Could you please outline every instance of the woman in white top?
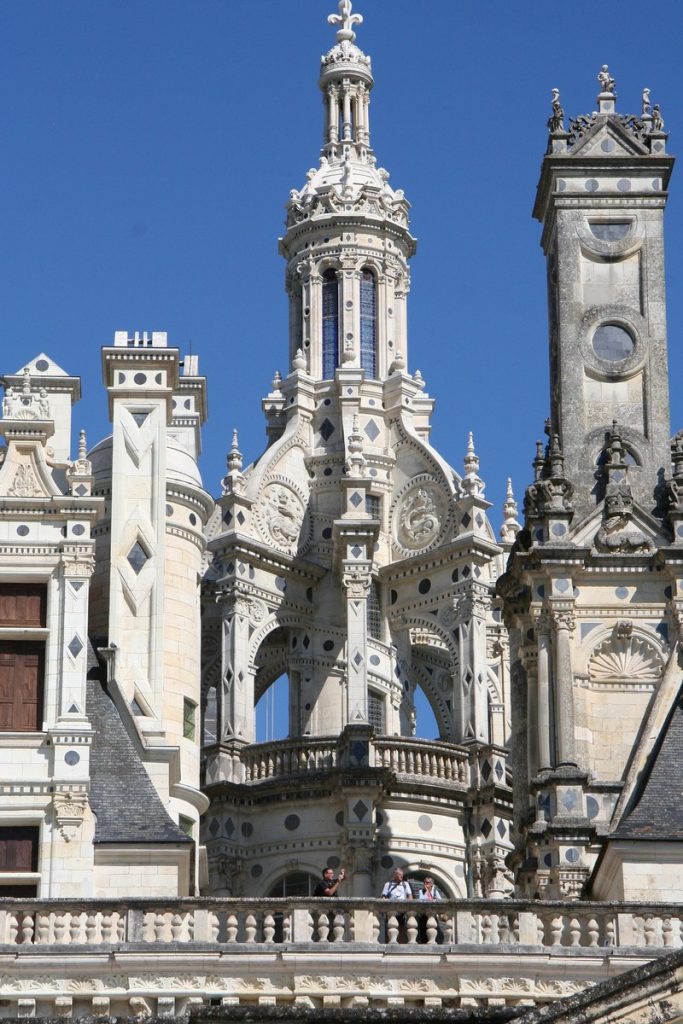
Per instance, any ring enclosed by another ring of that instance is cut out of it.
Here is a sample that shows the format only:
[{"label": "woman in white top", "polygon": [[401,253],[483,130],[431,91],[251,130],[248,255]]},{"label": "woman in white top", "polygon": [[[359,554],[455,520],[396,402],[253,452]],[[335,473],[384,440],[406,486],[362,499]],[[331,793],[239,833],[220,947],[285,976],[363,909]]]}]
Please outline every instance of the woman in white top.
[{"label": "woman in white top", "polygon": [[418,900],[423,901],[442,900],[443,896],[442,895],[435,885],[433,879],[427,875],[423,881],[423,886],[418,895]]}]

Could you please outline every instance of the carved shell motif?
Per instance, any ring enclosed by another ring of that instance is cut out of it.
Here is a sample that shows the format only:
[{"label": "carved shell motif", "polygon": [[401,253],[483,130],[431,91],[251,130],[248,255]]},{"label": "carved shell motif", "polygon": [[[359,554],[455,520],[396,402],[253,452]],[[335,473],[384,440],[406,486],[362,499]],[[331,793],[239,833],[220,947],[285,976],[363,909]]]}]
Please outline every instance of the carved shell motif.
[{"label": "carved shell motif", "polygon": [[589,675],[592,682],[653,683],[659,680],[662,670],[662,658],[655,646],[642,637],[632,636],[624,639],[611,636],[597,646],[589,661]]}]

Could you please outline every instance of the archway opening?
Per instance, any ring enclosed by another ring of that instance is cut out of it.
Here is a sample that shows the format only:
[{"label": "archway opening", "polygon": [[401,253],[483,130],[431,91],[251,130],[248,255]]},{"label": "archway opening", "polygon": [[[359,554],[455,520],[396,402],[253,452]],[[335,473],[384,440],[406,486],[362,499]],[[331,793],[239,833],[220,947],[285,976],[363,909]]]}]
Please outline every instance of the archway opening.
[{"label": "archway opening", "polygon": [[273,742],[279,740],[288,738],[290,734],[289,708],[290,704],[290,687],[288,675],[284,674],[274,680],[261,695],[255,706],[255,734],[257,743]]},{"label": "archway opening", "polygon": [[415,687],[413,698],[414,698],[415,717],[414,736],[420,739],[432,739],[439,740],[441,736],[441,731],[435,714],[430,701],[425,691],[418,683]]}]

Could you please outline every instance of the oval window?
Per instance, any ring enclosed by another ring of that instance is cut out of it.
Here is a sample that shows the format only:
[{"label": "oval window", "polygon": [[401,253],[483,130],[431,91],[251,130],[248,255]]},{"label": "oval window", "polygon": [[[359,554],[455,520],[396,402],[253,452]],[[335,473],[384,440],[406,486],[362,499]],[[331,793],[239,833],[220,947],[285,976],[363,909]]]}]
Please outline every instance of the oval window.
[{"label": "oval window", "polygon": [[622,361],[630,356],[635,348],[635,341],[629,332],[621,326],[616,324],[603,324],[598,327],[593,337],[593,348],[596,355],[603,360],[610,362]]}]

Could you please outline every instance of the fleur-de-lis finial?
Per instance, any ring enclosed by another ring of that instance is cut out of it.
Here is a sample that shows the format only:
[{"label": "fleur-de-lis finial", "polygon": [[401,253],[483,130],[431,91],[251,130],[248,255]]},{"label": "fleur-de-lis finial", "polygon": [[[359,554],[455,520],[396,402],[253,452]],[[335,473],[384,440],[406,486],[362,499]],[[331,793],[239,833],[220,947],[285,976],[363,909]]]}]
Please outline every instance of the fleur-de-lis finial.
[{"label": "fleur-de-lis finial", "polygon": [[339,43],[345,40],[353,42],[356,37],[352,26],[362,24],[364,18],[359,14],[352,14],[352,5],[351,0],[339,0],[338,8],[340,13],[328,15],[328,24],[340,26],[336,34],[336,38]]}]

